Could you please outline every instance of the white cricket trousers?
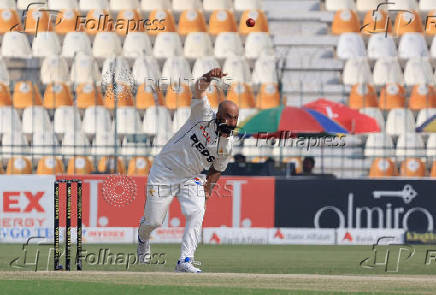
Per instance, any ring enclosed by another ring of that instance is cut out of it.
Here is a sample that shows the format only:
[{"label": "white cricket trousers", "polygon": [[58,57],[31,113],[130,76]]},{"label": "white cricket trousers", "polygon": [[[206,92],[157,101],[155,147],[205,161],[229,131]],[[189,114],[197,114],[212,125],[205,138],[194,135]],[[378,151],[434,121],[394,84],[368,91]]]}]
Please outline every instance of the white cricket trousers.
[{"label": "white cricket trousers", "polygon": [[151,232],[158,227],[162,225],[168,211],[169,206],[173,200],[175,195],[178,198],[182,212],[186,218],[186,224],[181,246],[181,250],[180,261],[188,257],[193,258],[200,238],[205,208],[205,195],[203,185],[206,177],[202,175],[195,178],[191,179],[180,185],[147,185],[147,198],[144,212],[144,216],[141,220],[138,232],[140,240],[144,242],[149,242]]}]

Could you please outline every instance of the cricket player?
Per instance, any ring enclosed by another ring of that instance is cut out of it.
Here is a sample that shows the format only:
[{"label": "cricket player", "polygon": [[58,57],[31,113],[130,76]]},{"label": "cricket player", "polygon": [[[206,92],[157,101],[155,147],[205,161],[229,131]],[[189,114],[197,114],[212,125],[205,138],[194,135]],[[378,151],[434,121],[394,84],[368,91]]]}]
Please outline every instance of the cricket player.
[{"label": "cricket player", "polygon": [[[181,253],[175,269],[178,272],[200,273],[200,269],[194,266],[194,256],[200,236],[205,208],[205,201],[210,197],[214,185],[218,180],[221,174],[226,168],[231,156],[233,136],[232,132],[237,125],[239,113],[238,105],[230,101],[224,101],[220,104],[216,115],[211,108],[207,96],[203,93],[209,86],[212,79],[220,79],[225,76],[220,68],[215,68],[202,76],[194,85],[190,117],[181,128],[169,141],[155,158],[149,175],[146,192],[147,198],[143,216],[141,220],[138,232],[138,258],[141,263],[147,263],[150,258],[150,234],[156,228],[162,225],[170,204],[176,195],[179,200],[182,212],[186,218],[186,225],[181,246]],[[201,173],[204,169],[208,170],[207,176]]]}]

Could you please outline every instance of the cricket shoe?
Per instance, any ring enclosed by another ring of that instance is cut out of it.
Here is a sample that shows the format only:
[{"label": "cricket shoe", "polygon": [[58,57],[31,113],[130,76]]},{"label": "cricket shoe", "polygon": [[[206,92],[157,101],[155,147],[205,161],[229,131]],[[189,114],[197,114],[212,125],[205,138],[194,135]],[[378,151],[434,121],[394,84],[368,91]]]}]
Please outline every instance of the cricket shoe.
[{"label": "cricket shoe", "polygon": [[148,241],[145,242],[141,241],[140,237],[138,235],[138,242],[137,253],[138,259],[140,264],[150,264],[151,257],[150,252],[150,242]]},{"label": "cricket shoe", "polygon": [[178,260],[175,270],[177,272],[196,273],[202,273],[202,270],[201,270],[193,265],[195,264],[197,265],[201,265],[201,263],[199,262],[194,262],[191,258],[187,257],[183,260],[184,261]]}]

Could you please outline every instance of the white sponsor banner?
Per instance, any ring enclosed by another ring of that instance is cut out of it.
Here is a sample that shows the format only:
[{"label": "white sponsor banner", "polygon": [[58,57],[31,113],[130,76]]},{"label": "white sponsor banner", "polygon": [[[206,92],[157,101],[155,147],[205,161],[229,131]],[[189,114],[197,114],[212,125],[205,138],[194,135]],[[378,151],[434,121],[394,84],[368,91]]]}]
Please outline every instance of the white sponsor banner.
[{"label": "white sponsor banner", "polygon": [[403,244],[405,231],[401,229],[354,229],[338,228],[337,231],[337,244],[342,245],[373,245],[377,243],[381,239],[379,244]]},{"label": "white sponsor banner", "polygon": [[322,229],[300,228],[269,228],[268,231],[268,244],[277,244],[290,245],[294,244],[299,245],[334,245],[336,241],[335,229]]},{"label": "white sponsor banner", "polygon": [[268,244],[268,228],[235,228],[221,227],[219,228],[203,228],[203,242],[206,244]]},{"label": "white sponsor banner", "polygon": [[[134,236],[136,233],[136,228],[126,227],[110,227],[106,228],[102,227],[92,227],[88,228],[83,228],[83,243],[93,244],[98,243],[134,243]],[[75,231],[74,229],[73,241],[75,242]]]},{"label": "white sponsor banner", "polygon": [[154,230],[151,234],[151,238],[150,238],[152,243],[181,243],[182,241],[184,231],[184,227],[161,227]]}]

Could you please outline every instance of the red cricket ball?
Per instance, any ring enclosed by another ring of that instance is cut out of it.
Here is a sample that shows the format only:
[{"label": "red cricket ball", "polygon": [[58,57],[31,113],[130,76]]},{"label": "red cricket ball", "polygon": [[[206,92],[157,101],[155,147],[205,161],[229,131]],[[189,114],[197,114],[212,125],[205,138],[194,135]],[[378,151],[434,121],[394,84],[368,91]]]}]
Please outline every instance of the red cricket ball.
[{"label": "red cricket ball", "polygon": [[249,17],[246,21],[246,25],[249,27],[254,27],[256,22],[255,21],[254,19],[250,18]]}]

